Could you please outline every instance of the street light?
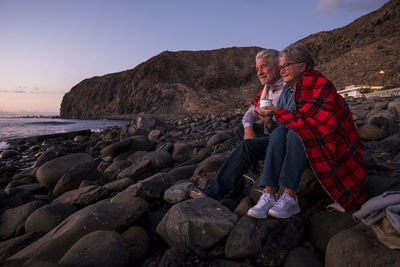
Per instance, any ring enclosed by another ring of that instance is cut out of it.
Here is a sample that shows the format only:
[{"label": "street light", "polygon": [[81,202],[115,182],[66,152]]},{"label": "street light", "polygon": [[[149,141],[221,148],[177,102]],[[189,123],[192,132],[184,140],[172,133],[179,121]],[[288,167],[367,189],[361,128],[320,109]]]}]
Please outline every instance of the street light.
[{"label": "street light", "polygon": [[382,69],[379,73],[380,74],[382,74],[382,89],[384,86],[384,81],[385,73]]}]

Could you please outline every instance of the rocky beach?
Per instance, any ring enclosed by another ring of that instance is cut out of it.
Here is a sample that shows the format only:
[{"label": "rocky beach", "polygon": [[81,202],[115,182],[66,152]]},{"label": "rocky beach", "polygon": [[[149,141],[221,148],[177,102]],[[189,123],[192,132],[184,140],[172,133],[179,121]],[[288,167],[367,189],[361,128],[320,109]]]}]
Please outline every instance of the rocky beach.
[{"label": "rocky beach", "polygon": [[[215,115],[194,115],[173,119],[158,118],[153,115],[138,115],[126,126],[109,128],[101,132],[82,131],[9,140],[11,146],[0,154],[0,261],[2,266],[298,266],[399,266],[400,252],[396,249],[391,249],[380,243],[370,227],[352,220],[352,210],[345,213],[327,211],[326,207],[331,201],[308,167],[304,174],[298,192],[302,213],[291,218],[256,220],[246,215],[247,210],[257,201],[260,193],[243,181],[220,201],[208,198],[190,199],[188,193],[193,186],[205,186],[237,144],[236,127],[243,115],[243,109],[234,113]],[[400,97],[347,99],[364,146],[363,156],[367,164],[367,187],[368,199],[388,191],[400,190]]]}]

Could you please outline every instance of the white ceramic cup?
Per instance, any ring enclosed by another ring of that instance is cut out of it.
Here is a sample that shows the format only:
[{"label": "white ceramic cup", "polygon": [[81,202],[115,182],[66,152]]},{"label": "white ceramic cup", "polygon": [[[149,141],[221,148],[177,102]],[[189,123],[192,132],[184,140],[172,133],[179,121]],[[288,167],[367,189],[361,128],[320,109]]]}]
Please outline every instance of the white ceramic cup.
[{"label": "white ceramic cup", "polygon": [[264,100],[260,100],[260,106],[261,108],[265,106],[272,106],[272,100],[270,99],[266,99]]}]

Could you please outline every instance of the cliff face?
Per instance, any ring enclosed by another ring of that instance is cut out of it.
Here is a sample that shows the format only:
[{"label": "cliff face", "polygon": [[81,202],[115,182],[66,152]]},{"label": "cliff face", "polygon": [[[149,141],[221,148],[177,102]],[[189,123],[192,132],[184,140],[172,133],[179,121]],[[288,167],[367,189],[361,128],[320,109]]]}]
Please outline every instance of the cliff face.
[{"label": "cliff face", "polygon": [[[392,0],[384,5],[379,9],[359,18],[347,26],[334,30],[311,35],[299,41],[307,45],[314,57],[317,64],[316,69],[320,70],[326,76],[333,81],[337,89],[344,89],[345,86],[353,84],[382,85],[383,79],[386,85],[400,85],[400,0]],[[386,75],[378,74],[382,69]]]},{"label": "cliff face", "polygon": [[[260,87],[255,70],[255,54],[263,48],[255,47],[238,48],[236,47],[206,51],[194,51],[164,52],[130,70],[84,80],[75,86],[63,97],[60,112],[62,118],[112,118],[144,112],[164,116],[184,115],[188,113],[210,114],[217,113],[233,112],[239,108],[246,108]],[[383,79],[386,85],[400,85],[400,0],[392,0],[376,11],[361,17],[352,23],[342,28],[310,35],[300,41],[308,46],[316,61],[316,69],[320,70],[326,77],[332,80],[338,90],[343,89],[346,85],[357,84],[382,85]],[[378,73],[384,69],[385,75]]]},{"label": "cliff face", "polygon": [[181,115],[187,113],[195,113],[206,114],[224,111],[233,111],[248,104],[260,87],[255,70],[255,54],[263,48],[253,47],[245,48],[230,48],[207,51],[196,51],[164,52],[139,65],[134,69],[98,77],[87,79],[75,86],[64,96],[61,106],[61,118],[101,118],[117,116],[123,114],[151,113],[159,115]]}]

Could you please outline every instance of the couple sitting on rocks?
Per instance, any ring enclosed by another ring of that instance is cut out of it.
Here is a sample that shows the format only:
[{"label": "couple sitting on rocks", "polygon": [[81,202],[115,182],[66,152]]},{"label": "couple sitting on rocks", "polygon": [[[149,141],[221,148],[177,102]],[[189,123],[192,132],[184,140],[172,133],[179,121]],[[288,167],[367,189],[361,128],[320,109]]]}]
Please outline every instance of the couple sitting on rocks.
[{"label": "couple sitting on rocks", "polygon": [[[332,207],[342,211],[349,209],[358,209],[366,201],[365,164],[362,155],[362,145],[354,125],[352,115],[345,100],[337,93],[334,85],[319,72],[313,69],[314,63],[307,47],[300,43],[291,45],[280,52],[270,49],[260,51],[256,57],[256,66],[258,78],[264,86],[245,114],[237,132],[241,142],[204,189],[196,188],[189,192],[192,198],[205,196],[217,199],[229,193],[242,176],[254,163],[265,158],[259,186],[265,188],[256,205],[248,210],[248,215],[255,218],[262,219],[272,216],[278,218],[288,218],[300,212],[296,191],[308,161],[315,175],[334,202]],[[272,99],[272,106],[260,106],[261,99]],[[284,188],[283,194],[278,198],[277,193],[280,187]],[[260,119],[262,124],[254,123]]]}]

